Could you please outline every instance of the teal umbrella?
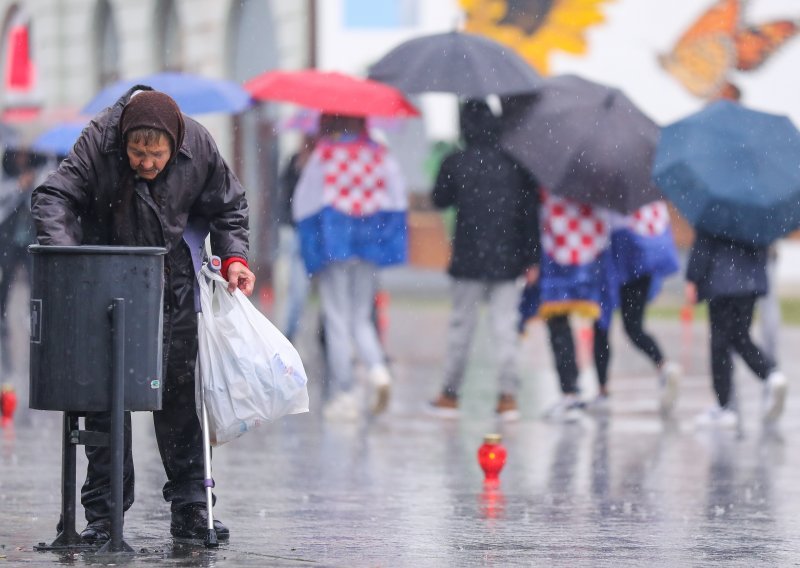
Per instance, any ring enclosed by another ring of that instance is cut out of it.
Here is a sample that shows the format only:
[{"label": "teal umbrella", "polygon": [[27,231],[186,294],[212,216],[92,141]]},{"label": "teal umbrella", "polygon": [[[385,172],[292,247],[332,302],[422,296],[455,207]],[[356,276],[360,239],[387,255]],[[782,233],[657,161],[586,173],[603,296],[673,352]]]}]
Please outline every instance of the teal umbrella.
[{"label": "teal umbrella", "polygon": [[662,129],[656,153],[653,174],[656,183],[682,214],[694,227],[717,236],[755,245],[764,246],[800,227],[800,133],[788,117],[756,111],[728,101],[720,101],[707,106],[702,110]]}]

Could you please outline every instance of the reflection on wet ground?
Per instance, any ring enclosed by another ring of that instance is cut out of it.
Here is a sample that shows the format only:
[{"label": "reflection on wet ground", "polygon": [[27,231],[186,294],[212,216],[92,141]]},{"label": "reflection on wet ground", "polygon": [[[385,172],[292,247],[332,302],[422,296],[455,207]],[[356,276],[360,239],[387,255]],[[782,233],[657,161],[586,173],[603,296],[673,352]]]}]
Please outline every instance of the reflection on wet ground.
[{"label": "reflection on wet ground", "polygon": [[[137,502],[126,517],[125,538],[136,553],[123,561],[84,554],[36,553],[31,546],[54,538],[60,502],[60,415],[21,409],[13,427],[0,430],[0,562],[35,566],[72,565],[265,566],[616,566],[620,565],[699,566],[799,565],[800,452],[790,451],[799,428],[800,387],[791,389],[785,418],[778,429],[765,429],[758,419],[761,392],[755,379],[741,368],[737,377],[738,400],[744,420],[740,431],[695,431],[691,418],[712,402],[706,362],[705,329],[700,322],[691,330],[676,322],[652,322],[653,331],[687,368],[675,417],[666,423],[657,414],[655,377],[643,357],[633,352],[615,327],[611,409],[607,414],[588,415],[575,424],[552,424],[537,418],[557,393],[541,324],[534,324],[525,339],[522,363],[526,380],[521,399],[523,421],[503,425],[494,419],[495,388],[491,347],[480,330],[465,388],[461,420],[447,421],[427,416],[424,406],[440,386],[447,304],[397,299],[392,304],[389,348],[396,383],[389,415],[353,424],[325,423],[318,412],[288,418],[215,450],[216,515],[232,529],[231,543],[213,551],[169,539],[169,510],[159,496],[164,477],[147,412],[134,414],[134,453],[137,470]],[[485,486],[475,456],[486,432],[500,431],[509,456],[498,486]],[[318,348],[310,333],[299,341],[312,377],[312,411],[320,408]],[[788,328],[783,335],[784,370],[791,376],[800,330]],[[595,389],[590,375],[581,380],[587,397]],[[82,480],[86,461],[80,460],[77,477]]]}]

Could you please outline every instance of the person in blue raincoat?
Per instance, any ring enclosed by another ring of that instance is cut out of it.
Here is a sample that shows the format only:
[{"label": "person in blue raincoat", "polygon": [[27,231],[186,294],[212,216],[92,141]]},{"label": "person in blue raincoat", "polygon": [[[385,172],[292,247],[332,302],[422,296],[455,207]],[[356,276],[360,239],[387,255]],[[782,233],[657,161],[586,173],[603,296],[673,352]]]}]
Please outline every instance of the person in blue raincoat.
[{"label": "person in blue raincoat", "polygon": [[708,301],[710,332],[710,355],[713,386],[718,403],[696,418],[696,426],[738,427],[739,418],[732,391],[732,352],[736,351],[764,385],[763,416],[765,421],[777,421],[783,410],[787,389],[786,376],[776,368],[774,361],[752,342],[750,328],[756,299],[768,292],[767,266],[768,248],[717,237],[701,230],[697,230],[687,266],[686,301],[691,304],[701,301]]},{"label": "person in blue raincoat", "polygon": [[527,286],[520,307],[523,318],[537,315],[546,321],[560,386],[562,399],[545,412],[545,418],[569,421],[579,419],[585,405],[580,396],[578,381],[579,371],[576,360],[575,346],[569,318],[573,314],[594,320],[595,331],[607,329],[618,301],[614,267],[610,247],[610,218],[607,210],[587,204],[574,201],[542,191],[542,205],[540,209],[540,224],[542,249],[539,281],[533,286]]},{"label": "person in blue raincoat", "polygon": [[386,410],[392,380],[385,364],[385,355],[371,318],[379,268],[406,262],[407,255],[407,196],[399,166],[387,149],[369,137],[364,118],[338,115],[322,115],[320,122],[320,138],[298,181],[292,204],[292,211],[300,241],[301,253],[308,273],[317,277],[327,343],[326,353],[330,382],[331,397],[324,410],[325,417],[332,420],[356,420],[360,414],[360,404],[354,392],[355,382],[353,355],[357,354],[366,366],[372,393],[371,411],[376,414]]},{"label": "person in blue raincoat", "polygon": [[[663,200],[645,205],[627,217],[611,211],[611,253],[613,258],[614,280],[619,287],[619,306],[625,331],[630,340],[636,348],[649,358],[658,370],[660,411],[666,416],[671,412],[676,398],[681,369],[675,362],[667,361],[655,339],[643,329],[643,323],[646,305],[659,293],[664,278],[678,271],[678,258],[670,224],[669,212]],[[594,356],[599,388],[599,395],[595,402],[598,407],[605,407],[608,399],[608,370],[611,354],[607,327],[596,326],[594,340]]]}]

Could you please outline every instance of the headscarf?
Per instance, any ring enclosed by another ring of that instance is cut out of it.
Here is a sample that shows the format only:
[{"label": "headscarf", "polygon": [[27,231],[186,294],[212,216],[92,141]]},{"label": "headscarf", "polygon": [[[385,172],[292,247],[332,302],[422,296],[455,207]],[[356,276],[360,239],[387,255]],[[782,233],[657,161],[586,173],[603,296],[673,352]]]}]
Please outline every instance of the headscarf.
[{"label": "headscarf", "polygon": [[177,104],[170,96],[158,91],[141,91],[134,94],[124,108],[120,122],[120,129],[122,136],[123,144],[127,143],[126,139],[129,132],[138,128],[153,128],[166,132],[170,139],[172,144],[172,156],[169,163],[173,161],[184,139],[185,127],[183,116]]},{"label": "headscarf", "polygon": [[[185,127],[183,116],[176,102],[166,94],[157,91],[143,90],[133,94],[123,110],[120,122],[120,130],[122,137],[122,152],[124,157],[127,149],[127,135],[133,130],[139,128],[151,128],[165,132],[172,144],[172,152],[167,168],[176,161],[178,152],[184,139]],[[149,208],[139,203],[135,196],[137,183],[147,183],[138,179],[127,160],[123,159],[123,173],[121,177],[119,190],[112,217],[114,225],[112,229],[114,244],[126,246],[161,246],[160,235],[147,234],[143,229],[143,224],[139,219],[144,215],[153,215]]]}]

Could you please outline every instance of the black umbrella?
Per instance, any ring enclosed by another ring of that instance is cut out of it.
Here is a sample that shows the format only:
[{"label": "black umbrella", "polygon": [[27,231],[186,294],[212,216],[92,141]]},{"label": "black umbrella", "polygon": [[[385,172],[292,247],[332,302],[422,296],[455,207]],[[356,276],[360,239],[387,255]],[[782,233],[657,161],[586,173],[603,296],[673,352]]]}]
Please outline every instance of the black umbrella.
[{"label": "black umbrella", "polygon": [[660,129],[620,91],[573,76],[561,76],[546,80],[544,85],[533,96],[517,97],[504,101],[503,133],[501,139],[503,147],[534,174],[542,185],[554,193],[577,201],[589,203],[628,213],[663,196],[651,180],[653,159]]},{"label": "black umbrella", "polygon": [[439,92],[453,93],[466,98],[484,98],[490,95],[508,95],[534,92],[544,81],[533,68],[511,49],[483,36],[458,32],[450,32],[420,37],[402,43],[369,68],[369,78],[391,85],[406,93]]}]

